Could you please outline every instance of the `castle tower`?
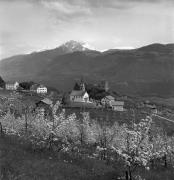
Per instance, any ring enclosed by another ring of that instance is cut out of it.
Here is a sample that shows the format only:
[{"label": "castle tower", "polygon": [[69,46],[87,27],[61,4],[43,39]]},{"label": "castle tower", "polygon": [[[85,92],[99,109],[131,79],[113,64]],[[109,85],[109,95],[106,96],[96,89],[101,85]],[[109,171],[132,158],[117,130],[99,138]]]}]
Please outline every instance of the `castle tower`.
[{"label": "castle tower", "polygon": [[104,88],[107,93],[109,89],[109,85],[108,81],[105,81]]},{"label": "castle tower", "polygon": [[109,88],[109,84],[108,81],[104,80],[102,81],[101,82],[101,88],[105,90],[105,92],[108,92]]}]

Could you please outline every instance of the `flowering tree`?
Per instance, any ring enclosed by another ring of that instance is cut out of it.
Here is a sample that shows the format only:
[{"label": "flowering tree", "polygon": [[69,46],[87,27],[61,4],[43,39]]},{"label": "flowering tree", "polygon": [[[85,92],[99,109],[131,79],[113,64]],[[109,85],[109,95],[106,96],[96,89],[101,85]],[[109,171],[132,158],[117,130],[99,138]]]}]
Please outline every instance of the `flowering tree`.
[{"label": "flowering tree", "polygon": [[112,147],[124,160],[127,167],[126,175],[126,179],[128,180],[128,179],[132,180],[132,171],[139,165],[147,166],[149,159],[150,148],[149,137],[149,132],[152,120],[150,117],[145,118],[147,119],[142,119],[138,124],[134,124],[134,126],[132,130],[128,129],[125,125],[117,130],[119,133],[120,134],[117,133],[112,143]]},{"label": "flowering tree", "polygon": [[162,130],[160,129],[154,134],[153,135],[151,141],[151,148],[150,157],[151,167],[154,168],[155,164],[155,160],[162,161],[164,161],[164,167],[166,167],[167,169],[168,163],[168,159],[172,160],[174,154],[172,153],[174,152],[173,147],[173,137],[168,137],[166,133]]},{"label": "flowering tree", "polygon": [[96,127],[96,122],[93,120],[91,120],[88,112],[83,112],[81,113],[82,117],[83,118],[77,119],[77,123],[79,134],[79,140],[81,145],[86,144],[94,144],[96,141],[96,133],[95,135]]}]

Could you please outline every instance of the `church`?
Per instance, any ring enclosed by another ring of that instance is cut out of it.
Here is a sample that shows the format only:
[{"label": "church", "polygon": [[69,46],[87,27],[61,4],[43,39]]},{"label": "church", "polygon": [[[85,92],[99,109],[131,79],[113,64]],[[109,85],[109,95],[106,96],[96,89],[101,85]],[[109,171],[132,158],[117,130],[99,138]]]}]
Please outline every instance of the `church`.
[{"label": "church", "polygon": [[73,102],[79,102],[88,103],[89,101],[89,95],[86,90],[85,87],[84,81],[83,83],[82,80],[79,86],[79,89],[73,89],[71,93],[70,94],[70,101]]}]

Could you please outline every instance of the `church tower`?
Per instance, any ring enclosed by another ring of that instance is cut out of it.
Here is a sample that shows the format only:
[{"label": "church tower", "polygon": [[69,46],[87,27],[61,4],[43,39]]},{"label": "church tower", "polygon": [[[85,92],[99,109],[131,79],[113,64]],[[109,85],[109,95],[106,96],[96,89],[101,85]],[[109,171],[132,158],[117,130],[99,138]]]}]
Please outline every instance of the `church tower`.
[{"label": "church tower", "polygon": [[80,85],[80,90],[85,91],[86,89],[85,90],[85,86],[84,82],[81,82]]},{"label": "church tower", "polygon": [[85,91],[86,91],[85,87],[85,83],[84,83],[83,79],[81,79],[80,86],[80,90]]}]

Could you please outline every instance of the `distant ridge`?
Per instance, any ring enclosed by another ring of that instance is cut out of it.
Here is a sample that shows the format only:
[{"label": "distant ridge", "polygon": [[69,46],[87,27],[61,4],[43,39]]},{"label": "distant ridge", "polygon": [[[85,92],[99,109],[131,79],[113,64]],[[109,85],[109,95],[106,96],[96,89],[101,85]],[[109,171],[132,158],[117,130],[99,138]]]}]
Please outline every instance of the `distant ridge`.
[{"label": "distant ridge", "polygon": [[152,51],[163,52],[167,52],[174,51],[174,44],[165,44],[156,43],[149,45],[139,48],[138,49],[138,50],[147,51]]}]

